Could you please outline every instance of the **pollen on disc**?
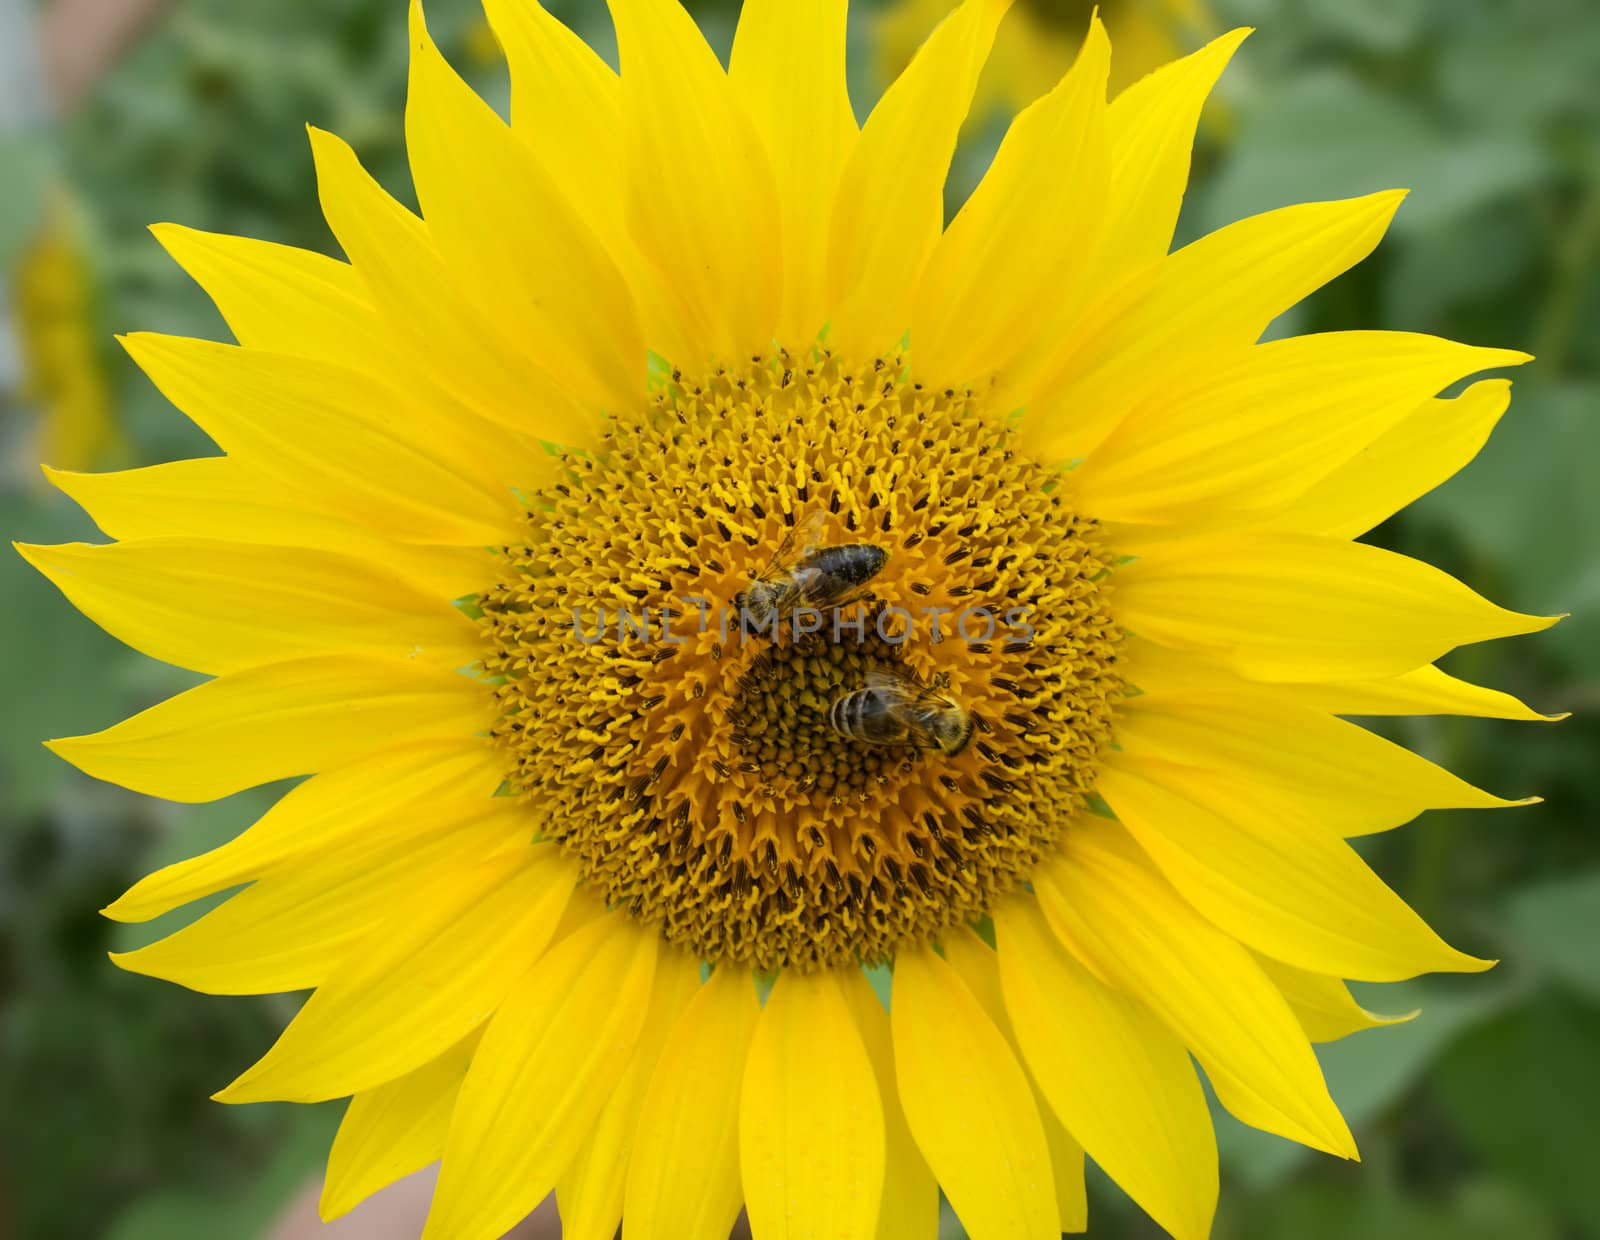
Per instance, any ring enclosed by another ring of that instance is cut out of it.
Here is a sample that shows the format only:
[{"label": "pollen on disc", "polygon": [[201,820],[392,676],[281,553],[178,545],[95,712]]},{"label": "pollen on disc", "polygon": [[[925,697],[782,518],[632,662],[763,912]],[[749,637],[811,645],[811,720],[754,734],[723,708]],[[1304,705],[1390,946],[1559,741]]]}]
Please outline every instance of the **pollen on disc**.
[{"label": "pollen on disc", "polygon": [[[826,353],[780,353],[696,378],[675,373],[645,409],[613,419],[597,450],[563,456],[560,480],[529,497],[525,541],[502,549],[502,579],[480,597],[485,658],[502,713],[494,728],[511,790],[524,797],[541,834],[562,842],[599,895],[706,959],[775,968],[874,962],[982,916],[997,896],[1018,884],[1088,798],[1122,685],[1106,581],[1108,560],[1093,521],[1074,513],[1054,471],[1013,451],[1006,423],[969,390],[924,388],[897,358],[853,366]],[[808,634],[782,616],[776,631],[742,632],[734,600],[765,572],[799,524],[817,527],[825,545],[872,544],[888,554],[866,590]],[[921,745],[862,744],[829,725],[830,705],[877,674],[938,687],[972,719],[973,741],[954,757]]]}]

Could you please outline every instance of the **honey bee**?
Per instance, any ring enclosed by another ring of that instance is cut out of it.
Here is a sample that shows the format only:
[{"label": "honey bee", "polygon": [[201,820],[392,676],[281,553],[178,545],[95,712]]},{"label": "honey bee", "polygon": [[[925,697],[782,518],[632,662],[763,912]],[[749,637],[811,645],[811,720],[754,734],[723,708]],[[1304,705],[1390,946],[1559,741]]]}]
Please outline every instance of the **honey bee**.
[{"label": "honey bee", "polygon": [[[734,605],[749,617],[758,629],[765,627],[772,618],[800,607],[819,609],[842,607],[863,597],[867,583],[879,573],[889,558],[888,552],[873,544],[861,543],[821,546],[819,541],[826,514],[820,508],[790,530],[767,569],[753,578],[750,587],[735,597]],[[789,562],[796,545],[800,548],[798,557]]]},{"label": "honey bee", "polygon": [[961,706],[944,694],[900,675],[878,669],[868,674],[867,687],[848,693],[834,702],[830,710],[830,724],[839,734],[867,744],[939,749],[949,757],[961,753],[970,742],[974,731],[973,720]]}]

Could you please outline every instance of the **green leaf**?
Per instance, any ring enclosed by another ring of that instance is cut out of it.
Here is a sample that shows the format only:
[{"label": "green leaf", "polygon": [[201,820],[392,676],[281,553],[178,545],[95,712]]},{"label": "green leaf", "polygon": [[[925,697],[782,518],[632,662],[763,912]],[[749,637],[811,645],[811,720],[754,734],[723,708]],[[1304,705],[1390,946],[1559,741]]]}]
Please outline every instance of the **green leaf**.
[{"label": "green leaf", "polygon": [[1487,131],[1480,127],[1464,133],[1448,133],[1410,102],[1379,92],[1340,70],[1309,73],[1264,93],[1258,106],[1244,118],[1232,157],[1207,193],[1203,218],[1207,228],[1294,202],[1348,197],[1391,188],[1412,189],[1394,224],[1397,235],[1421,233],[1545,178],[1549,168],[1538,144],[1524,133]]},{"label": "green leaf", "polygon": [[53,145],[45,134],[38,132],[0,134],[0,168],[5,172],[0,178],[0,274],[9,273],[17,258],[36,233],[40,224],[47,192],[55,173],[57,160]]},{"label": "green leaf", "polygon": [[1600,1009],[1553,991],[1466,1036],[1439,1064],[1436,1077],[1441,1097],[1470,1144],[1487,1162],[1537,1197],[1565,1209],[1591,1229],[1600,1228],[1600,1179],[1594,1172],[1600,1161],[1600,1126],[1595,1123],[1595,1099],[1600,1097]]},{"label": "green leaf", "polygon": [[157,1191],[135,1203],[109,1228],[104,1240],[208,1240],[221,1236],[245,1239],[266,1235],[270,1224],[304,1185],[320,1173],[343,1108],[339,1102],[310,1106],[288,1104],[264,1109],[287,1112],[277,1118],[286,1122],[286,1130],[266,1165],[255,1167],[239,1191],[229,1194],[199,1189]]},{"label": "green leaf", "polygon": [[1560,1230],[1541,1204],[1500,1183],[1486,1181],[1470,1182],[1444,1201],[1398,1195],[1371,1176],[1362,1175],[1345,1182],[1317,1181],[1293,1185],[1267,1197],[1254,1199],[1223,1196],[1217,1235],[1243,1240],[1347,1240],[1351,1237],[1400,1238],[1411,1240],[1556,1240]]},{"label": "green leaf", "polygon": [[[1454,314],[1464,306],[1497,308],[1504,293],[1544,261],[1542,247],[1548,239],[1522,203],[1512,201],[1465,213],[1437,228],[1412,235],[1406,246],[1397,250],[1383,284],[1383,325],[1396,329],[1460,336]],[[1509,329],[1512,336],[1465,336],[1515,344],[1528,330],[1526,313],[1518,313]]]},{"label": "green leaf", "polygon": [[1538,4],[1497,4],[1463,5],[1461,14],[1451,14],[1451,37],[1438,42],[1438,92],[1451,110],[1494,124],[1544,122],[1600,113],[1600,97],[1593,88],[1600,75],[1600,24],[1593,20],[1593,7],[1587,0],[1545,0]]},{"label": "green leaf", "polygon": [[1384,53],[1400,52],[1416,43],[1428,23],[1429,7],[1425,0],[1308,0],[1304,17],[1308,26],[1317,27],[1357,47]]},{"label": "green leaf", "polygon": [[1508,916],[1512,938],[1526,960],[1552,977],[1595,999],[1600,995],[1600,869],[1575,877],[1559,878],[1521,888],[1509,901]]}]

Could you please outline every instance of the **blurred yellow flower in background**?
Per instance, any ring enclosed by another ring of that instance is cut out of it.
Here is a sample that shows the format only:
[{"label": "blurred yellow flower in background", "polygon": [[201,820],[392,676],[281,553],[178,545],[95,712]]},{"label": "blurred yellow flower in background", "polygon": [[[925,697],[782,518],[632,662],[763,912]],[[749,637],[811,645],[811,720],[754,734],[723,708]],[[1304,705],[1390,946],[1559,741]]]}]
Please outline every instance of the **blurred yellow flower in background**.
[{"label": "blurred yellow flower in background", "polygon": [[122,440],[116,424],[101,352],[101,327],[97,319],[92,272],[84,250],[81,226],[67,193],[57,190],[52,196],[35,237],[18,259],[13,279],[13,312],[22,365],[21,403],[37,411],[40,421],[34,440],[38,458],[70,468],[86,468],[111,462],[122,453]]},{"label": "blurred yellow flower in background", "polygon": [[[613,0],[622,75],[534,3],[489,0],[514,79],[509,126],[456,76],[413,11],[406,139],[421,216],[389,197],[339,138],[312,131],[322,209],[348,260],[166,224],[156,235],[217,304],[238,345],[143,333],[124,341],[137,363],[226,453],[115,474],[51,474],[116,542],[21,549],[88,616],[141,651],[214,678],[99,733],[50,742],[82,771],[156,797],[195,802],[309,775],[234,841],[146,877],[105,911],[135,922],[236,887],[224,904],[118,964],[215,994],[313,992],[270,1050],[217,1096],[232,1102],[352,1098],[332,1150],[322,1207],[331,1217],[407,1172],[442,1159],[428,1240],[494,1240],[554,1189],[568,1240],[722,1240],[742,1205],[757,1237],[932,1238],[942,1189],[973,1240],[1042,1240],[1086,1226],[1086,1153],[1178,1240],[1208,1235],[1218,1195],[1217,1146],[1198,1064],[1220,1104],[1246,1124],[1349,1159],[1357,1150],[1310,1045],[1390,1021],[1360,1008],[1344,984],[1489,967],[1442,941],[1346,842],[1435,808],[1511,806],[1343,715],[1541,716],[1433,665],[1454,647],[1545,629],[1422,562],[1354,541],[1472,458],[1510,401],[1505,378],[1437,393],[1527,355],[1404,332],[1335,332],[1258,343],[1270,322],[1376,247],[1403,195],[1393,191],[1260,213],[1170,253],[1200,109],[1246,31],[1162,67],[1108,102],[1112,42],[1094,21],[1071,68],[1012,125],[983,182],[946,228],[944,178],[1006,3],[965,0],[858,125],[845,86],[845,4],[748,0],[727,72],[675,0]],[[764,636],[722,626],[741,600],[783,621]]]},{"label": "blurred yellow flower in background", "polygon": [[[970,130],[999,115],[1010,117],[1053,88],[1080,48],[1096,9],[1117,52],[1107,88],[1114,95],[1161,65],[1193,49],[1218,32],[1203,0],[1110,0],[1097,4],[1084,0],[1018,0],[997,31],[991,55],[982,72],[965,125]],[[925,38],[954,7],[951,0],[891,0],[873,18],[874,60],[880,82],[892,82],[906,67]],[[1219,105],[1213,104],[1209,116],[1215,124]]]},{"label": "blurred yellow flower in background", "polygon": [[485,18],[479,17],[469,23],[463,39],[463,49],[468,58],[474,63],[481,66],[497,64],[503,61],[504,57],[491,25]]}]

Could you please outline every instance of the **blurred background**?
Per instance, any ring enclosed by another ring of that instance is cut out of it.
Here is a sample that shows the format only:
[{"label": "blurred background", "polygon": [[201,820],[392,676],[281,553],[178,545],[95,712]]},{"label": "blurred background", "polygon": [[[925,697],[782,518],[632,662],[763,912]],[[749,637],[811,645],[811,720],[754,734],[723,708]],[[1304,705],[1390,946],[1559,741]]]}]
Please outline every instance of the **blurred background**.
[{"label": "blurred background", "polygon": [[[1124,82],[1235,23],[1256,24],[1204,125],[1179,240],[1282,203],[1410,185],[1414,191],[1379,254],[1295,311],[1279,331],[1401,327],[1534,352],[1539,362],[1517,372],[1514,405],[1478,462],[1373,537],[1435,562],[1511,608],[1576,614],[1552,632],[1453,655],[1451,670],[1575,717],[1558,727],[1455,719],[1404,721],[1397,738],[1501,795],[1544,794],[1542,807],[1494,814],[1432,813],[1410,828],[1360,842],[1374,865],[1456,945],[1504,962],[1487,976],[1364,990],[1369,1007],[1424,1011],[1416,1022],[1320,1048],[1331,1086],[1359,1137],[1366,1163],[1346,1166],[1219,1119],[1225,1178],[1218,1239],[1372,1237],[1552,1240],[1600,1233],[1600,528],[1600,6],[1582,0],[1102,0]],[[162,220],[327,250],[303,124],[342,133],[395,194],[410,202],[401,131],[406,61],[404,0],[0,0],[0,529],[27,542],[97,537],[83,516],[45,487],[36,464],[110,469],[208,453],[211,446],[136,373],[110,334],[138,328],[227,338],[219,317],[144,230]],[[214,999],[116,971],[104,958],[176,927],[114,927],[95,913],[142,872],[235,834],[282,790],[273,787],[197,808],[152,802],[84,779],[39,747],[40,738],[96,730],[190,683],[100,634],[9,552],[0,562],[0,1028],[0,1237],[136,1240],[289,1236],[283,1213],[317,1173],[341,1107],[222,1107],[206,1099],[269,1045],[292,999]],[[1064,71],[1090,7],[1070,0],[1020,0],[999,42],[949,183],[952,206],[977,182],[1012,112]],[[853,95],[862,114],[952,0],[856,0],[852,17]],[[473,0],[432,0],[429,21],[446,53],[498,108],[509,98],[504,64]],[[1107,1182],[1091,1173],[1093,1238],[1158,1234]],[[599,0],[549,4],[610,59],[615,46]],[[690,4],[720,53],[730,46],[736,0]],[[365,1236],[410,1240],[417,1227],[373,1222]]]}]

